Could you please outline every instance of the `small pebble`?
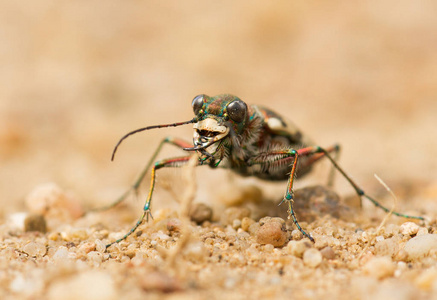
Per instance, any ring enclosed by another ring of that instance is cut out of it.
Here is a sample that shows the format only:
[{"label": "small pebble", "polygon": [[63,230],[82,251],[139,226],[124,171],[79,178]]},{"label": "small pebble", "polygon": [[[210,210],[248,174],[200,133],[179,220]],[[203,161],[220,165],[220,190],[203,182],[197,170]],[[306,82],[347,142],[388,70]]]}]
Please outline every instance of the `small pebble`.
[{"label": "small pebble", "polygon": [[106,244],[102,241],[98,239],[96,239],[95,242],[96,247],[96,251],[101,252],[101,253],[106,252]]},{"label": "small pebble", "polygon": [[233,222],[232,227],[233,229],[237,229],[241,227],[242,223],[242,221],[238,219],[235,219]]},{"label": "small pebble", "polygon": [[417,233],[416,235],[418,236],[419,235],[424,235],[429,233],[427,228],[423,227],[420,227],[420,228]]},{"label": "small pebble", "polygon": [[48,183],[37,186],[25,199],[26,205],[30,212],[45,215],[48,213],[52,213],[55,217],[62,218],[69,217],[75,219],[80,217],[84,214],[84,210],[79,201],[78,201],[68,194],[54,183]]},{"label": "small pebble", "polygon": [[64,246],[60,246],[56,251],[54,255],[53,254],[53,259],[56,263],[56,261],[60,261],[60,262],[65,260],[68,259],[69,255],[69,253],[68,249]]},{"label": "small pebble", "polygon": [[201,224],[206,221],[211,221],[213,213],[212,208],[203,203],[194,203],[192,207],[190,213],[190,219],[196,223]]},{"label": "small pebble", "polygon": [[250,235],[252,235],[256,236],[259,230],[260,226],[261,225],[257,222],[254,223],[249,226],[248,233],[249,231]]},{"label": "small pebble", "polygon": [[306,251],[311,248],[312,248],[312,246],[311,242],[307,240],[304,240],[296,241],[293,240],[289,242],[287,246],[288,252],[297,257],[302,258],[305,251]]},{"label": "small pebble", "polygon": [[361,240],[366,243],[369,242],[371,242],[369,241],[373,238],[372,237],[368,232],[364,231],[361,234]]},{"label": "small pebble", "polygon": [[408,241],[405,245],[404,250],[407,254],[409,260],[415,260],[424,257],[429,253],[431,249],[437,249],[437,234],[423,234],[425,235],[420,235],[413,238]]},{"label": "small pebble", "polygon": [[294,229],[291,234],[292,241],[293,240],[301,240],[303,237],[303,235],[301,231],[296,229]]},{"label": "small pebble", "polygon": [[95,251],[92,251],[87,254],[87,258],[89,261],[94,263],[98,265],[103,262],[103,254],[99,252]]},{"label": "small pebble", "polygon": [[378,279],[382,279],[388,277],[393,276],[395,269],[395,265],[389,257],[385,256],[383,257],[374,257],[367,261],[363,267],[363,272],[368,275],[372,277],[374,277]]},{"label": "small pebble", "polygon": [[398,253],[399,249],[399,245],[397,241],[393,238],[389,238],[384,240],[378,241],[375,245],[375,252],[380,256],[386,256],[393,257]]},{"label": "small pebble", "polygon": [[1,253],[1,257],[2,257],[9,260],[14,260],[18,258],[19,257],[19,253],[17,252],[15,247],[8,246],[4,249],[2,249]]},{"label": "small pebble", "polygon": [[398,268],[395,269],[393,276],[396,278],[398,278],[403,274],[404,270],[398,267]]},{"label": "small pebble", "polygon": [[257,242],[260,244],[270,244],[276,247],[281,247],[287,242],[288,238],[286,229],[285,222],[282,218],[271,218],[267,217],[260,220],[260,227],[256,235]]},{"label": "small pebble", "polygon": [[[136,252],[136,249],[129,249],[129,246],[128,249],[126,249],[123,253],[123,254],[131,259],[135,256]],[[101,254],[103,253],[100,252],[96,252]]]},{"label": "small pebble", "polygon": [[48,239],[54,241],[58,241],[61,237],[60,233],[58,232],[53,232],[48,234]]},{"label": "small pebble", "polygon": [[74,239],[85,240],[88,238],[88,234],[86,230],[83,228],[74,228],[70,230],[69,235],[70,239]]},{"label": "small pebble", "polygon": [[400,227],[400,232],[401,234],[411,236],[417,234],[418,230],[419,230],[420,226],[415,223],[411,222],[404,222]]},{"label": "small pebble", "polygon": [[382,236],[377,236],[375,239],[376,242],[379,242],[384,240],[384,237]]},{"label": "small pebble", "polygon": [[334,239],[333,238],[329,236],[321,235],[322,236],[318,236],[315,240],[314,247],[318,249],[321,249],[328,246],[330,244],[330,240]]},{"label": "small pebble", "polygon": [[336,255],[333,249],[329,246],[326,247],[319,251],[322,255],[322,257],[328,260],[330,260],[334,259]]},{"label": "small pebble", "polygon": [[95,250],[96,249],[96,245],[95,243],[87,242],[85,243],[84,243],[79,246],[79,250],[85,252],[83,253],[88,253]]},{"label": "small pebble", "polygon": [[274,250],[274,246],[271,244],[265,244],[263,248],[265,252],[266,252],[268,253],[273,251]]},{"label": "small pebble", "polygon": [[40,243],[34,242],[30,242],[23,247],[23,251],[32,257],[41,257],[45,255],[47,251],[47,250],[46,246]]},{"label": "small pebble", "polygon": [[24,223],[24,230],[27,232],[35,231],[43,233],[46,233],[47,229],[46,222],[44,216],[40,214],[30,214],[25,218]]},{"label": "small pebble", "polygon": [[309,248],[311,249],[306,250],[303,255],[303,261],[306,266],[313,268],[315,268],[321,264],[323,258],[321,252],[318,250],[314,248]]},{"label": "small pebble", "polygon": [[135,266],[140,266],[145,264],[146,261],[147,263],[147,253],[142,251],[136,251],[135,256],[131,259],[131,263]]},{"label": "small pebble", "polygon": [[165,241],[165,240],[169,240],[170,238],[170,236],[166,234],[165,235],[162,231],[158,231],[158,232],[152,234],[150,238],[152,239],[150,240],[157,240],[157,239]]},{"label": "small pebble", "polygon": [[25,225],[24,224],[26,219],[28,215],[28,213],[24,212],[17,212],[19,213],[14,213],[9,215],[8,218],[8,222],[7,222],[11,227],[16,228],[22,230],[24,230]]},{"label": "small pebble", "polygon": [[400,249],[397,254],[396,254],[394,258],[395,260],[400,262],[404,262],[408,260],[408,254],[404,249]]},{"label": "small pebble", "polygon": [[248,232],[251,225],[255,223],[256,222],[252,219],[248,217],[244,217],[241,221],[241,227],[244,231]]},{"label": "small pebble", "polygon": [[285,221],[281,218],[277,217],[264,217],[259,220],[260,225],[262,226],[267,223],[274,222],[278,223],[283,224],[285,225]]},{"label": "small pebble", "polygon": [[399,226],[395,224],[389,224],[385,227],[384,232],[387,236],[392,236],[398,234],[400,230],[400,226]]}]

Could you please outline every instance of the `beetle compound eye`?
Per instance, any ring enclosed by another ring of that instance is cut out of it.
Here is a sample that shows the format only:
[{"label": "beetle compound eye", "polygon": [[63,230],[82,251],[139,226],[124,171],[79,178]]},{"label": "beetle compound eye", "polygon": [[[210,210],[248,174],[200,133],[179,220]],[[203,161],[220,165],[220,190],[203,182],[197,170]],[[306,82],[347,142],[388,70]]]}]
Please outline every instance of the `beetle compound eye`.
[{"label": "beetle compound eye", "polygon": [[226,109],[229,116],[233,121],[237,122],[241,122],[245,119],[247,110],[247,104],[240,100],[236,100],[227,105],[227,109]]},{"label": "beetle compound eye", "polygon": [[203,104],[204,96],[203,94],[195,97],[192,102],[192,107],[195,115],[197,115],[202,108]]}]

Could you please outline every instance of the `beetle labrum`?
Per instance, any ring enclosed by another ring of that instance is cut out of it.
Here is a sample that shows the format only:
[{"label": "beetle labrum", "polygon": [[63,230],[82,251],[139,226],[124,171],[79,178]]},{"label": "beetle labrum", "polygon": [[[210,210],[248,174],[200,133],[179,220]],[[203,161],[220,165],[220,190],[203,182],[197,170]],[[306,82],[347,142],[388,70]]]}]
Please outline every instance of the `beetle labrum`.
[{"label": "beetle labrum", "polygon": [[[131,135],[143,131],[157,128],[172,127],[188,124],[194,124],[193,144],[175,137],[166,137],[161,142],[148,163],[133,186],[115,202],[104,209],[110,208],[123,201],[132,190],[136,191],[151,167],[151,186],[140,218],[130,231],[121,238],[105,246],[107,247],[126,239],[130,235],[146,220],[151,216],[151,201],[155,184],[156,170],[166,167],[180,167],[188,162],[191,155],[165,159],[155,161],[164,144],[170,144],[189,152],[196,151],[198,156],[198,165],[207,165],[213,168],[221,167],[229,169],[243,176],[254,176],[262,179],[275,181],[282,180],[287,181],[286,191],[283,199],[280,204],[287,203],[289,216],[301,233],[312,241],[315,240],[299,224],[293,208],[293,183],[296,176],[302,176],[311,171],[313,164],[325,156],[350,184],[358,195],[367,199],[386,212],[390,210],[365,193],[345,172],[338,164],[331,153],[338,153],[340,147],[336,145],[326,148],[318,147],[310,140],[293,124],[278,114],[264,107],[255,105],[248,105],[237,97],[229,94],[223,94],[212,97],[202,94],[195,97],[191,102],[195,117],[189,121],[145,127],[130,132],[121,138],[114,148],[112,155],[112,161],[121,142]],[[395,212],[391,212],[396,216],[424,220],[419,216],[411,216]]]}]

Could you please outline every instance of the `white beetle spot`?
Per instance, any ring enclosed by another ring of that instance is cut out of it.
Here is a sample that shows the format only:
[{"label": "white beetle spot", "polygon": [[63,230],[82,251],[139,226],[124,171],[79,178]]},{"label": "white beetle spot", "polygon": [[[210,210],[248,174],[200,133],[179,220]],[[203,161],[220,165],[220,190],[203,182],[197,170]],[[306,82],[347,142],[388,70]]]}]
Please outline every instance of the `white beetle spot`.
[{"label": "white beetle spot", "polygon": [[275,118],[269,118],[267,122],[269,128],[273,130],[281,130],[285,129],[282,122],[279,119]]}]

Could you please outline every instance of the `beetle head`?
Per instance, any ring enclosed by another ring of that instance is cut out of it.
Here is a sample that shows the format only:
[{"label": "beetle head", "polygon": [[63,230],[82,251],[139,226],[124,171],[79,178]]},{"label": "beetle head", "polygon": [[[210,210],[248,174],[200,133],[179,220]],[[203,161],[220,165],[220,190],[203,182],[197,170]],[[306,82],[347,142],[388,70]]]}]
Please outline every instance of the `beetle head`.
[{"label": "beetle head", "polygon": [[197,122],[193,125],[194,130],[193,139],[194,147],[185,149],[186,150],[203,150],[202,153],[208,155],[208,153],[212,155],[216,152],[219,140],[223,142],[232,136],[237,136],[243,131],[248,120],[248,108],[245,102],[235,96],[227,94],[219,95],[212,97],[203,94],[195,97],[192,102],[193,111],[195,112]]},{"label": "beetle head", "polygon": [[194,138],[193,136],[194,147],[183,149],[189,151],[198,151],[204,155],[211,158],[223,158],[224,150],[217,154],[218,145],[230,144],[229,139],[236,140],[244,130],[249,119],[248,114],[248,108],[246,104],[236,96],[225,94],[212,97],[203,94],[195,97],[192,102],[192,105],[195,116],[192,120],[175,123],[150,126],[137,129],[126,134],[118,141],[113,151],[111,159],[113,160],[116,152],[120,144],[128,137],[136,133],[152,129],[170,127],[174,127],[187,124],[194,123]]}]

